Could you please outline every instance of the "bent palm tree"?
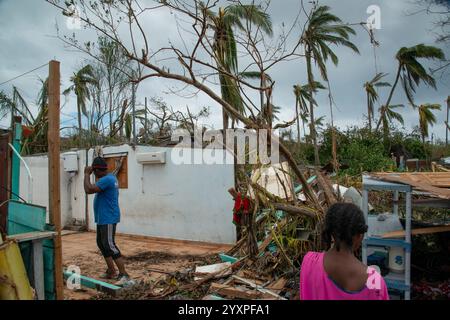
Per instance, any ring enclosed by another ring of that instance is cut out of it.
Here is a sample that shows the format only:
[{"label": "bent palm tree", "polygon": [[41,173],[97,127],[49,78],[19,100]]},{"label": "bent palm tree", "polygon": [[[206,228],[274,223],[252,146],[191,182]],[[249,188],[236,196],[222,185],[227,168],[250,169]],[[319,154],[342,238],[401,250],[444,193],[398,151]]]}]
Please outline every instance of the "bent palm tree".
[{"label": "bent palm tree", "polygon": [[382,122],[383,130],[383,135],[386,140],[388,136],[390,131],[390,125],[394,120],[398,122],[403,125],[404,124],[404,120],[401,114],[395,111],[395,109],[405,107],[402,105],[390,105],[390,106],[386,108],[383,106],[379,109],[384,108],[384,112],[380,114],[383,116],[380,120]]},{"label": "bent palm tree", "polygon": [[400,80],[408,100],[414,106],[414,100],[413,96],[418,85],[422,82],[436,90],[436,84],[435,80],[426,70],[418,60],[419,59],[424,59],[441,60],[445,59],[445,55],[441,49],[433,46],[427,46],[423,44],[420,44],[409,48],[405,47],[401,48],[396,54],[396,58],[398,62],[397,74],[386,103],[381,109],[380,119],[375,130],[378,130],[384,118],[385,118],[383,114],[388,111],[394,92]]},{"label": "bent palm tree", "polygon": [[26,125],[32,125],[35,121],[34,117],[27,104],[25,100],[20,93],[17,87],[13,86],[12,97],[0,90],[0,121],[7,115],[11,113],[12,117],[16,115],[20,115],[24,121]]},{"label": "bent palm tree", "polygon": [[73,84],[62,93],[67,96],[72,90],[74,92],[77,98],[77,111],[78,123],[79,135],[81,138],[82,132],[82,122],[81,120],[82,114],[87,117],[88,113],[86,109],[86,104],[87,100],[90,100],[90,95],[89,86],[97,83],[94,73],[94,71],[91,65],[86,65],[74,74],[70,79]]},{"label": "bent palm tree", "polygon": [[[331,50],[330,45],[341,46],[349,48],[359,54],[358,48],[353,43],[349,41],[349,36],[356,33],[351,27],[342,24],[342,20],[330,12],[330,7],[326,6],[321,6],[313,9],[308,25],[301,39],[304,45],[307,64],[308,82],[310,86],[310,94],[313,98],[314,88],[314,77],[312,69],[312,58],[314,60],[319,69],[321,75],[324,80],[328,81],[326,63],[330,57],[334,65],[338,64],[339,60],[335,53]],[[312,100],[310,100],[311,135],[314,145],[315,164],[320,165],[315,126],[314,113],[314,105]]]},{"label": "bent palm tree", "polygon": [[[300,117],[302,120],[304,126],[305,118],[304,120],[305,115],[308,115],[308,107],[307,102],[312,101],[313,105],[317,107],[317,103],[313,96],[311,96],[311,89],[309,84],[304,85],[294,85],[294,93],[296,101],[296,112],[297,134],[297,139],[300,144]],[[314,82],[314,87],[312,91],[315,93],[319,90],[316,89],[326,89],[320,82]]]},{"label": "bent palm tree", "polygon": [[423,145],[424,143],[425,145],[425,140],[429,135],[429,125],[433,126],[436,122],[436,116],[433,114],[433,110],[441,110],[441,105],[439,104],[424,104],[417,107],[419,114],[419,126],[422,138]]},{"label": "bent palm tree", "polygon": [[374,118],[374,106],[375,102],[377,102],[379,97],[378,93],[376,89],[380,87],[390,87],[391,85],[387,82],[382,82],[381,79],[385,77],[387,74],[383,73],[378,73],[373,79],[365,83],[364,86],[366,92],[367,98],[367,107],[369,126],[369,130],[371,133],[372,129],[372,122]]},{"label": "bent palm tree", "polygon": [[[213,46],[215,57],[219,70],[219,79],[221,87],[222,98],[233,106],[238,111],[243,114],[245,113],[243,103],[236,80],[228,74],[238,74],[238,69],[237,46],[233,30],[234,26],[245,31],[244,20],[259,28],[268,35],[272,35],[272,24],[269,15],[263,11],[261,7],[256,5],[238,5],[230,5],[224,8],[220,8],[217,14],[208,10],[206,14],[209,21],[210,21],[215,32]],[[223,129],[228,128],[229,116],[225,109],[222,109],[223,115]]]}]

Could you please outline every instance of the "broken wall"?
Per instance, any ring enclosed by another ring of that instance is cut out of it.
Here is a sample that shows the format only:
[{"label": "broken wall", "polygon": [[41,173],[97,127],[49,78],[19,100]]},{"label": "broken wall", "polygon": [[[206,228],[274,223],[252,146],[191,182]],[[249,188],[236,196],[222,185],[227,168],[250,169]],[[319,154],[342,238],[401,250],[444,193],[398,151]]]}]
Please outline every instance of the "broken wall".
[{"label": "broken wall", "polygon": [[[235,242],[235,228],[232,222],[233,201],[226,190],[234,186],[234,165],[181,164],[177,166],[171,159],[172,148],[165,148],[146,146],[137,146],[135,150],[129,145],[103,147],[103,157],[127,155],[127,188],[119,188],[119,203],[121,210],[121,222],[118,226],[117,233],[184,240],[231,244]],[[63,171],[63,160],[61,160],[61,205],[62,223],[67,226],[73,219],[84,220],[86,216],[85,203],[85,195],[83,187],[83,172],[86,161],[86,150],[78,150],[78,172],[73,174]],[[33,203],[48,207],[48,168],[47,155],[25,158],[33,174]],[[138,154],[159,151],[166,152],[166,164],[141,164],[135,159]],[[94,196],[90,194],[88,206],[89,228],[95,230],[93,207]],[[21,165],[21,197],[26,196],[28,183],[25,168]],[[201,149],[191,149],[198,156],[206,151]],[[89,150],[88,163],[92,163],[93,150]]]}]

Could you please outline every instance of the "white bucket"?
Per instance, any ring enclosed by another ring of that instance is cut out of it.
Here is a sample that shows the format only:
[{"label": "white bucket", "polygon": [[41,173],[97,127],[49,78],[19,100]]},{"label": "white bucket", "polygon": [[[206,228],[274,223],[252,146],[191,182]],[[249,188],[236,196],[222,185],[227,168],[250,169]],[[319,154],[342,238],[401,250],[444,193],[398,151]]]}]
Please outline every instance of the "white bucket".
[{"label": "white bucket", "polygon": [[389,251],[389,268],[392,272],[403,273],[405,269],[405,256],[404,249],[400,247],[391,247]]}]

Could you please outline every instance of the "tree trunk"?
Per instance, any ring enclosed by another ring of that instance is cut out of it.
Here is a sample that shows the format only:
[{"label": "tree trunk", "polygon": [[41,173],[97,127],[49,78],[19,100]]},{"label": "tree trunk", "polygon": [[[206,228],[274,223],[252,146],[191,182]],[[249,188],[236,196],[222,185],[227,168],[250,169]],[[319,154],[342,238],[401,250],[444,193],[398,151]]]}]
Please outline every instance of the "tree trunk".
[{"label": "tree trunk", "polygon": [[112,114],[113,102],[112,91],[113,91],[111,87],[109,89],[109,112],[110,132],[110,137],[113,130]]},{"label": "tree trunk", "polygon": [[308,141],[306,133],[305,121],[302,119],[303,133],[304,131],[305,142],[309,143],[308,142]]},{"label": "tree trunk", "polygon": [[311,52],[309,48],[308,48],[306,56],[307,64],[308,81],[309,85],[310,95],[310,116],[311,120],[310,129],[310,134],[313,142],[314,150],[315,165],[318,166],[320,165],[320,161],[319,156],[317,141],[315,125],[314,112],[313,96],[314,88],[314,81],[312,73],[311,58]]},{"label": "tree trunk", "polygon": [[332,147],[333,169],[335,173],[336,171],[337,173],[338,169],[337,152],[336,137],[334,125],[334,119],[332,102],[331,91],[329,82],[328,80],[329,96],[330,107],[331,125],[332,129],[331,127],[332,133],[331,131],[332,139]]},{"label": "tree trunk", "polygon": [[401,71],[401,65],[399,65],[396,77],[396,79],[393,85],[387,101],[385,105],[382,107],[381,111],[380,120],[379,120],[375,131],[378,131],[382,120],[385,112],[386,112],[386,108],[388,108],[393,97],[393,95],[399,80]]},{"label": "tree trunk", "polygon": [[368,92],[367,95],[367,101],[368,113],[368,117],[369,133],[373,132],[372,131],[372,114],[370,106],[370,97]]},{"label": "tree trunk", "polygon": [[81,142],[82,132],[82,125],[81,114],[81,110],[79,102],[77,100],[77,111],[78,123],[78,127],[79,133],[78,135]]},{"label": "tree trunk", "polygon": [[297,138],[298,146],[300,147],[301,138],[300,135],[300,120],[298,100],[296,97],[296,107],[295,105],[296,110],[296,114],[297,120],[296,118],[297,130]]},{"label": "tree trunk", "polygon": [[[228,129],[229,125],[229,118],[228,114],[225,109],[222,109],[223,119],[223,128],[224,130]],[[224,133],[225,135],[225,130]]]}]

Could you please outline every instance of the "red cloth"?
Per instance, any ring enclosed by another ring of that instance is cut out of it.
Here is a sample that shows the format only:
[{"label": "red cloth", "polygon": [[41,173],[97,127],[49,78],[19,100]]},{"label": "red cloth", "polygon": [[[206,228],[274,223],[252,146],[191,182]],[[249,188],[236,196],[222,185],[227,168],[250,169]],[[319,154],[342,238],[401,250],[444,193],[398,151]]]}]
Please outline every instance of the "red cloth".
[{"label": "red cloth", "polygon": [[249,213],[250,207],[250,201],[248,197],[242,197],[241,193],[238,193],[236,199],[235,197],[235,202],[233,212],[233,223],[239,225],[241,224],[241,217],[242,213],[247,214]]}]

